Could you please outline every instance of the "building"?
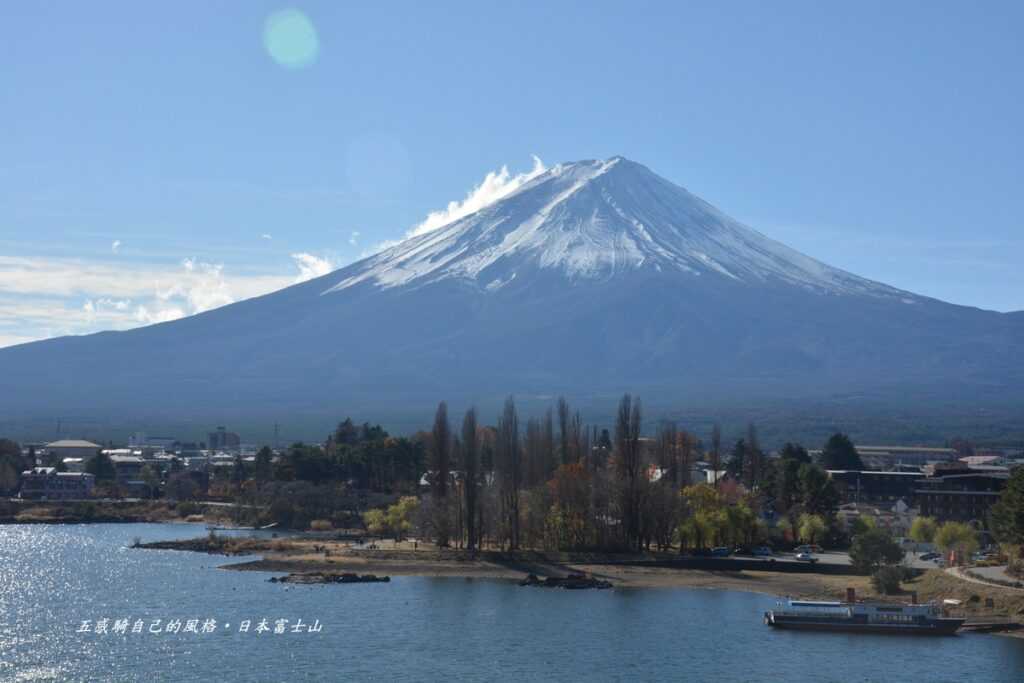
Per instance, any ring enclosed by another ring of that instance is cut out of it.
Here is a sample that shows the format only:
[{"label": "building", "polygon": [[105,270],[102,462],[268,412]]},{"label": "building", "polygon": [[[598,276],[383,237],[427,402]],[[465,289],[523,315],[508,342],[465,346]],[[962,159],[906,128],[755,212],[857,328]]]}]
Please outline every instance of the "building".
[{"label": "building", "polygon": [[66,457],[62,461],[65,471],[74,473],[78,472],[79,473],[85,471],[85,467],[88,460],[87,458],[75,457]]},{"label": "building", "polygon": [[232,451],[237,451],[240,447],[240,436],[236,433],[232,432],[228,432],[224,426],[219,426],[216,431],[208,433],[208,440],[207,447],[213,451],[221,450]]},{"label": "building", "polygon": [[910,503],[913,499],[917,483],[922,477],[921,471],[883,471],[827,470],[828,475],[837,484],[843,503],[893,503],[900,500]]},{"label": "building", "polygon": [[22,480],[19,497],[24,499],[43,500],[58,500],[81,499],[90,497],[95,483],[94,475],[87,473],[58,472],[54,467],[37,467],[22,473]]},{"label": "building", "polygon": [[873,469],[891,469],[898,465],[909,465],[921,466],[927,463],[955,461],[959,456],[959,452],[951,448],[945,448],[894,446],[858,446],[856,448],[865,467]]},{"label": "building", "polygon": [[[864,465],[865,469],[878,470],[890,470],[899,469],[903,466],[910,465],[919,468],[928,463],[955,461],[960,455],[955,449],[911,446],[867,446],[857,445],[856,450]],[[822,449],[808,451],[812,458],[816,461],[821,457]]]},{"label": "building", "polygon": [[118,482],[123,484],[141,478],[142,470],[146,463],[143,458],[125,449],[120,449],[117,451],[107,451],[116,473],[116,478]]},{"label": "building", "polygon": [[87,459],[95,456],[102,446],[85,440],[79,440],[67,439],[52,442],[44,445],[43,450],[48,456],[62,460],[69,457],[74,458],[83,458]]},{"label": "building", "polygon": [[923,479],[918,479],[915,491],[915,503],[922,515],[930,516],[942,521],[976,522],[986,527],[989,509],[996,503],[1009,478],[1008,470],[987,469],[983,470],[973,469],[964,465],[935,468],[933,475]]},{"label": "building", "polygon": [[916,515],[913,510],[901,499],[894,503],[874,504],[852,502],[841,505],[837,511],[837,518],[845,529],[849,532],[853,529],[855,521],[871,519],[876,527],[888,530],[897,538],[904,538],[909,535],[909,530]]},{"label": "building", "polygon": [[178,442],[177,438],[172,436],[150,436],[142,432],[138,432],[129,436],[128,443],[130,447],[140,448],[169,449],[176,445]]}]

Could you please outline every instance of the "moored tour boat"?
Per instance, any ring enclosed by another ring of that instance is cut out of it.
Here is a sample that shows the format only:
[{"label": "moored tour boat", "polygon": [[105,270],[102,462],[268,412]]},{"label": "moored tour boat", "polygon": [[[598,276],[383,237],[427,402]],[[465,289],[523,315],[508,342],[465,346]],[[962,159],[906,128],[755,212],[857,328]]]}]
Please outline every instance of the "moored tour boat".
[{"label": "moored tour boat", "polygon": [[809,601],[788,599],[780,602],[777,609],[767,611],[764,616],[765,624],[777,628],[805,630],[895,634],[952,635],[963,625],[965,619],[946,616],[939,606],[932,604],[897,604],[856,602],[851,592],[847,602]]}]

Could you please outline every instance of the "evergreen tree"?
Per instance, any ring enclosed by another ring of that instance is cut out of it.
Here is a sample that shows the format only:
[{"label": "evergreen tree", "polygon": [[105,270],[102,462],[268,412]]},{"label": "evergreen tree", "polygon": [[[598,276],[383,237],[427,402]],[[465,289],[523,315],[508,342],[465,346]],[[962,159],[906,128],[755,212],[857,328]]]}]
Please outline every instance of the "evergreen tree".
[{"label": "evergreen tree", "polygon": [[888,530],[877,528],[871,528],[855,536],[849,553],[852,565],[864,573],[876,573],[882,566],[898,564],[903,558],[904,552]]},{"label": "evergreen tree", "polygon": [[742,481],[747,467],[747,454],[748,448],[745,440],[741,438],[734,445],[732,449],[728,460],[725,465],[725,471],[734,481]]},{"label": "evergreen tree", "polygon": [[109,482],[116,479],[116,471],[111,458],[100,450],[97,454],[87,461],[85,467],[85,471],[94,475],[98,482]]},{"label": "evergreen tree", "polygon": [[807,450],[801,445],[788,442],[779,451],[780,458],[793,460],[799,463],[810,463],[811,459]]},{"label": "evergreen tree", "polygon": [[257,453],[255,457],[255,479],[260,483],[268,481],[272,478],[272,452],[269,447],[263,446]]},{"label": "evergreen tree", "polygon": [[804,464],[799,467],[798,473],[800,498],[803,509],[807,512],[820,515],[830,520],[834,518],[839,502],[839,494],[832,480],[823,469],[812,464]]},{"label": "evergreen tree", "polygon": [[823,449],[821,457],[821,466],[827,470],[850,470],[859,471],[864,469],[863,463],[853,443],[847,435],[840,433],[836,433],[829,438]]},{"label": "evergreen tree", "polygon": [[1005,488],[1001,494],[998,502],[991,508],[990,519],[993,532],[998,541],[1006,544],[1015,545],[1024,551],[1024,466],[1018,466],[1013,470]]}]

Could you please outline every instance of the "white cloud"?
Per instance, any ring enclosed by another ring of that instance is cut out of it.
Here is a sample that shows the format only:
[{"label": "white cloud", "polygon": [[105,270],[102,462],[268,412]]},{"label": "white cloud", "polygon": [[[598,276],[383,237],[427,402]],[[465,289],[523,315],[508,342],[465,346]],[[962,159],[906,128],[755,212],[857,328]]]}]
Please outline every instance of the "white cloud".
[{"label": "white cloud", "polygon": [[[209,265],[190,258],[191,270],[182,263],[175,265],[146,263],[88,262],[78,259],[65,259],[0,256],[0,295],[25,295],[31,297],[67,297],[127,299],[139,299],[155,297],[158,292],[165,292],[187,281],[209,279],[207,271]],[[252,297],[288,285],[292,279],[285,274],[250,274],[235,273],[229,278],[231,290],[236,300]]]},{"label": "white cloud", "polygon": [[408,233],[407,237],[419,235],[436,229],[477,211],[507,196],[529,181],[546,171],[546,167],[540,158],[533,155],[533,168],[528,172],[511,175],[506,165],[498,171],[488,172],[481,183],[470,190],[464,200],[450,202],[445,209],[431,212],[424,221],[417,225]]},{"label": "white cloud", "polygon": [[188,257],[181,262],[187,276],[166,291],[158,293],[158,298],[164,302],[179,297],[187,302],[190,313],[200,313],[234,302],[235,298],[223,275],[223,265],[203,262]]},{"label": "white cloud", "polygon": [[265,233],[260,236],[264,240],[271,240],[273,239],[272,235]]},{"label": "white cloud", "polygon": [[294,277],[284,272],[275,275],[244,273],[227,274],[223,265],[192,258],[175,265],[136,263],[87,263],[79,260],[12,257],[0,256],[0,346],[71,334],[83,334],[107,329],[120,330],[184,317],[240,300],[268,293],[294,283]]},{"label": "white cloud", "polygon": [[118,318],[119,314],[127,310],[131,307],[132,303],[131,299],[113,299],[105,297],[101,297],[96,299],[89,299],[82,305],[82,309],[86,314],[87,319],[92,322],[102,318]]},{"label": "white cloud", "polygon": [[133,315],[134,320],[143,325],[153,324],[172,321],[188,316],[187,311],[178,306],[159,306],[154,308],[144,305],[137,306]]},{"label": "white cloud", "polygon": [[324,257],[319,257],[309,253],[301,252],[303,253],[293,253],[291,256],[299,270],[299,273],[293,282],[298,283],[304,282],[325,275],[334,270],[336,266],[332,259]]},{"label": "white cloud", "polygon": [[120,240],[114,240],[112,244],[111,245],[111,251],[114,253],[118,253],[119,250],[122,243]]},{"label": "white cloud", "polygon": [[502,166],[498,171],[489,171],[480,183],[472,188],[463,200],[450,202],[445,209],[429,213],[426,219],[409,230],[401,240],[383,240],[366,249],[361,253],[361,257],[368,257],[395,246],[405,239],[430,232],[482,209],[507,196],[546,171],[547,167],[538,156],[533,155],[533,166],[530,171],[512,175],[506,166]]},{"label": "white cloud", "polygon": [[349,244],[353,246],[357,245],[361,233],[358,231],[352,231],[349,238]]}]

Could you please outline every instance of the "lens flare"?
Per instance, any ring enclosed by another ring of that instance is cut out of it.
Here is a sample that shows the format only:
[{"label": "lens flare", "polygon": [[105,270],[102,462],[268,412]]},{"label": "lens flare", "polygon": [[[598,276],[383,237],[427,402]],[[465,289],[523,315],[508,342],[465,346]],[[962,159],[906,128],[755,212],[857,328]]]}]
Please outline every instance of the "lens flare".
[{"label": "lens flare", "polygon": [[280,65],[287,68],[303,68],[311,65],[316,61],[319,50],[319,43],[315,27],[308,17],[302,12],[293,8],[273,12],[267,18],[264,25],[263,40],[265,48],[272,59]]}]

